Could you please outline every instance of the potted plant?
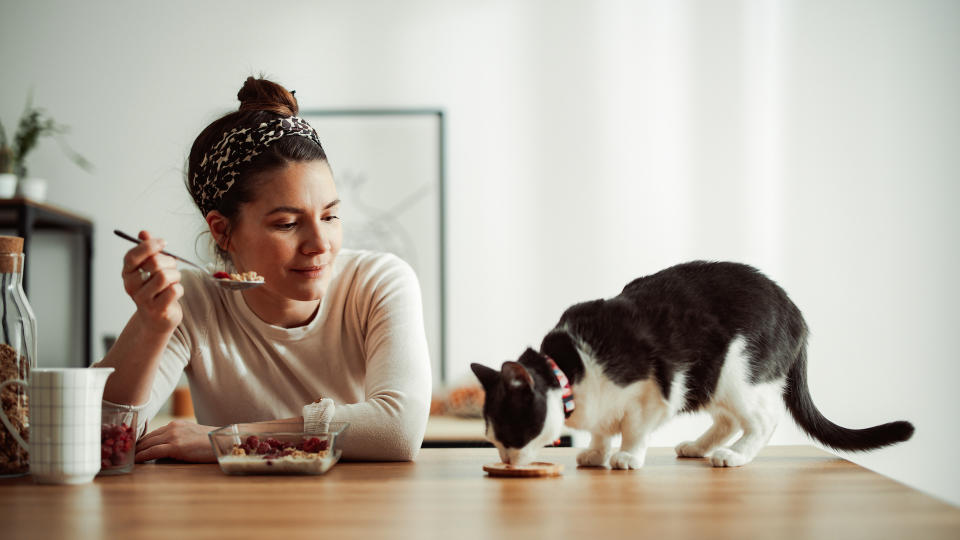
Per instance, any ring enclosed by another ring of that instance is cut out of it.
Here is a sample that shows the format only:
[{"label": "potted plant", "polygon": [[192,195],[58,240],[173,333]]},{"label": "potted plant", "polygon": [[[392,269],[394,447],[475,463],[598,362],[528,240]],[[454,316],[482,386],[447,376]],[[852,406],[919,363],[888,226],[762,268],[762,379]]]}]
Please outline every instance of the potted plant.
[{"label": "potted plant", "polygon": [[9,198],[13,197],[16,191],[17,183],[17,177],[15,173],[14,162],[14,152],[8,143],[5,131],[0,122],[0,198]]},{"label": "potted plant", "polygon": [[[28,198],[41,201],[46,197],[46,180],[28,176],[26,158],[36,147],[40,139],[46,136],[57,136],[69,132],[69,127],[59,124],[42,109],[33,106],[32,99],[28,98],[28,102],[19,122],[12,144],[8,141],[6,132],[0,122],[0,197],[8,198],[14,195],[6,185],[12,180],[8,175],[13,175],[14,186],[19,185],[20,194]],[[68,147],[62,140],[57,137],[63,152],[79,167],[89,172],[93,167],[87,160]]]}]

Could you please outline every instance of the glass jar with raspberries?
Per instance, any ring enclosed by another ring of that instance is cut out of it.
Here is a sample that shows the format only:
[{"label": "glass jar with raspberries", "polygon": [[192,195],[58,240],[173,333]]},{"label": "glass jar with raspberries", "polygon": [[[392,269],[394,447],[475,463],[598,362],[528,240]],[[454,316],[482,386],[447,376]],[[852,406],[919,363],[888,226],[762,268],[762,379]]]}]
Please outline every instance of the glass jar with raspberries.
[{"label": "glass jar with raspberries", "polygon": [[101,466],[100,475],[122,474],[131,472],[134,466],[136,439],[137,411],[103,404],[102,411],[101,440]]}]

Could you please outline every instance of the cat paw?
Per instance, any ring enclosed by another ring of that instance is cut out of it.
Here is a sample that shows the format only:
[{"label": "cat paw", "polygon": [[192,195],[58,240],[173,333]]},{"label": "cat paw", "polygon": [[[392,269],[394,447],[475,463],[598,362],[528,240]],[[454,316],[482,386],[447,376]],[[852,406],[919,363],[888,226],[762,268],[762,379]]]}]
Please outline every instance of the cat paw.
[{"label": "cat paw", "polygon": [[621,469],[625,470],[634,469],[640,469],[643,465],[643,459],[634,454],[621,451],[614,453],[610,460],[611,467],[614,469]]},{"label": "cat paw", "polygon": [[744,465],[750,461],[750,458],[740,453],[727,448],[719,448],[713,452],[710,459],[714,467],[736,467]]},{"label": "cat paw", "polygon": [[693,441],[687,441],[679,444],[675,447],[675,452],[678,457],[695,458],[702,458],[706,456],[707,452]]},{"label": "cat paw", "polygon": [[593,449],[588,449],[581,452],[577,455],[577,462],[578,466],[595,467],[604,467],[606,464],[606,457],[601,450]]}]

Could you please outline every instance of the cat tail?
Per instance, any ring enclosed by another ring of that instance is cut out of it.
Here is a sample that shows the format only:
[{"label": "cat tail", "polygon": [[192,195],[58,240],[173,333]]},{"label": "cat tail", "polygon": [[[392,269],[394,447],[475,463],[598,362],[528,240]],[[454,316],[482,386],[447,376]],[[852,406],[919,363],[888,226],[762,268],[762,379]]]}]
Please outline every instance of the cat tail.
[{"label": "cat tail", "polygon": [[815,439],[828,446],[838,450],[861,451],[873,449],[905,441],[911,437],[915,427],[908,421],[897,421],[862,429],[851,429],[840,426],[827,419],[815,406],[809,393],[806,377],[806,347],[803,346],[795,363],[789,371],[784,396],[785,403],[792,416],[802,429]]}]

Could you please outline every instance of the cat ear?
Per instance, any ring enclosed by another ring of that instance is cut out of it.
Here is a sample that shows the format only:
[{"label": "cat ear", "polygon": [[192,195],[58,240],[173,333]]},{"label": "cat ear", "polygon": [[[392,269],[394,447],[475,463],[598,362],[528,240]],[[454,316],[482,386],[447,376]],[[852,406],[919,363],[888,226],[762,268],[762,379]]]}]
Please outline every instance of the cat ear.
[{"label": "cat ear", "polygon": [[479,380],[482,386],[487,389],[498,383],[501,374],[496,370],[478,363],[472,363],[470,367]]},{"label": "cat ear", "polygon": [[532,388],[534,384],[532,377],[529,373],[520,363],[512,361],[508,361],[503,364],[501,371],[503,380],[508,389],[527,388]]},{"label": "cat ear", "polygon": [[533,349],[528,347],[520,357],[518,360],[521,362],[525,360],[532,362],[543,361],[541,356],[538,352]]}]

